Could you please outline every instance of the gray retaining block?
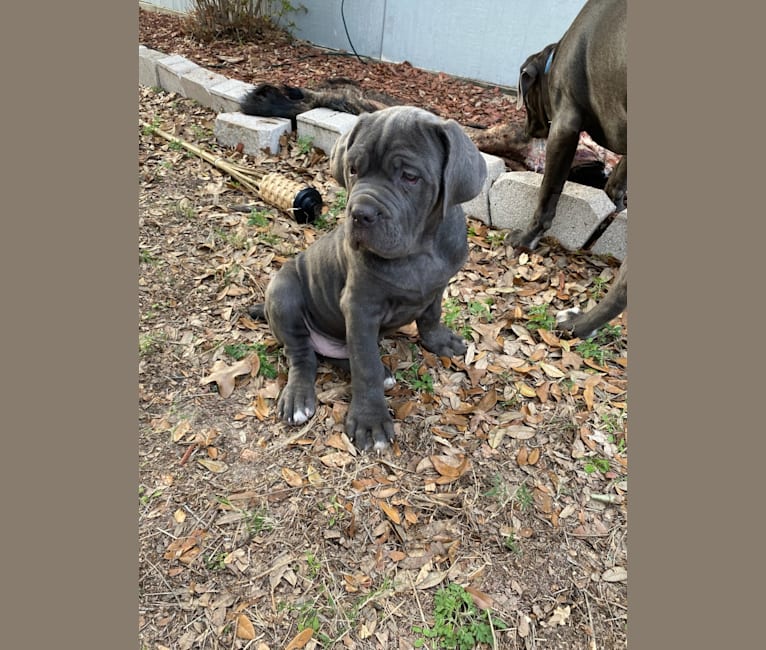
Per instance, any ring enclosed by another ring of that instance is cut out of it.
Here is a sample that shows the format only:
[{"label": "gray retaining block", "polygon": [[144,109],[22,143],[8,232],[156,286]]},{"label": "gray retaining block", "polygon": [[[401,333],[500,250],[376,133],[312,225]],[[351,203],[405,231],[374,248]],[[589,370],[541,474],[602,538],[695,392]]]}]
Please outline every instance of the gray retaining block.
[{"label": "gray retaining block", "polygon": [[622,262],[627,254],[627,208],[616,215],[610,224],[591,248],[591,252],[601,255],[611,255]]},{"label": "gray retaining block", "polygon": [[254,85],[235,79],[226,79],[225,81],[214,85],[209,89],[212,103],[211,108],[217,112],[236,112],[240,111],[240,102],[246,93],[256,87]]},{"label": "gray retaining block", "polygon": [[316,108],[303,113],[296,117],[298,138],[310,138],[313,146],[324,151],[329,156],[336,141],[345,133],[351,130],[358,120],[358,116],[325,108]]},{"label": "gray retaining block", "polygon": [[157,60],[157,70],[160,86],[167,91],[175,93],[181,96],[185,96],[181,83],[181,77],[185,74],[201,67],[180,55],[172,55]]},{"label": "gray retaining block", "polygon": [[218,73],[209,71],[204,68],[199,67],[181,76],[180,81],[183,91],[183,95],[188,98],[195,100],[204,106],[210,107],[215,103],[211,94],[211,88],[228,80],[226,77]]},{"label": "gray retaining block", "polygon": [[279,139],[282,134],[291,131],[291,120],[283,118],[266,118],[246,115],[240,112],[220,113],[215,120],[214,133],[219,143],[223,145],[235,147],[242,142],[244,152],[251,155],[257,155],[262,154],[264,149],[268,149],[272,154],[276,154],[280,151]]},{"label": "gray retaining block", "polygon": [[486,164],[487,172],[487,177],[480,193],[475,197],[469,201],[462,204],[463,209],[466,215],[477,219],[488,225],[491,225],[490,214],[489,193],[490,189],[495,181],[506,169],[505,163],[502,158],[481,152],[481,154]]},{"label": "gray retaining block", "polygon": [[[615,206],[603,190],[567,181],[559,200],[555,217],[551,227],[544,235],[555,239],[568,250],[580,250],[602,221],[615,211]],[[500,175],[491,188],[489,194],[491,226],[511,230],[526,230],[531,224],[536,207],[543,175],[537,172],[508,172]]]},{"label": "gray retaining block", "polygon": [[161,87],[157,71],[157,61],[167,57],[167,55],[159,51],[148,48],[139,44],[139,84],[148,87],[157,88]]}]

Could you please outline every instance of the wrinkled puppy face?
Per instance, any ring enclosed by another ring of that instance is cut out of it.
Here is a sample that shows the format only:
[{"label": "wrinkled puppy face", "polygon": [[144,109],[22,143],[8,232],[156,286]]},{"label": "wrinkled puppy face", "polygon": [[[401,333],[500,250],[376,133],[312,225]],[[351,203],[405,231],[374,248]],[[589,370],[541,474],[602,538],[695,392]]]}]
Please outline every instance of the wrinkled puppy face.
[{"label": "wrinkled puppy face", "polygon": [[390,259],[408,256],[418,251],[424,234],[442,218],[443,208],[442,178],[448,151],[448,141],[443,132],[444,121],[426,111],[410,107],[396,107],[361,115],[356,126],[336,146],[330,159],[335,178],[348,190],[345,227],[347,240],[352,248],[365,250],[381,257]]},{"label": "wrinkled puppy face", "polygon": [[[547,46],[543,50],[528,57],[521,67],[518,86],[519,92],[519,100],[523,99],[523,104],[526,110],[526,134],[528,138],[548,138],[550,126],[550,119],[546,109],[544,92],[548,89],[543,87],[548,83],[547,74],[545,70],[548,58],[557,44],[555,43]],[[520,108],[521,101],[516,104]]]}]

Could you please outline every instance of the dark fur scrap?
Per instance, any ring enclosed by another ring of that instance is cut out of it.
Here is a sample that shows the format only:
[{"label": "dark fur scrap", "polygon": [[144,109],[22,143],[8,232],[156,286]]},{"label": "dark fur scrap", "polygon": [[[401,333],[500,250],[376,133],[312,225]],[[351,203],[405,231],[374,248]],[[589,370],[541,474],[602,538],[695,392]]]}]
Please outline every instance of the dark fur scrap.
[{"label": "dark fur scrap", "polygon": [[386,94],[362,89],[357,82],[346,78],[330,78],[314,89],[264,83],[259,84],[244,97],[239,106],[244,114],[268,117],[282,117],[291,119],[295,129],[297,115],[314,108],[323,107],[356,115],[368,112],[372,112],[391,106],[400,105],[402,102]]}]

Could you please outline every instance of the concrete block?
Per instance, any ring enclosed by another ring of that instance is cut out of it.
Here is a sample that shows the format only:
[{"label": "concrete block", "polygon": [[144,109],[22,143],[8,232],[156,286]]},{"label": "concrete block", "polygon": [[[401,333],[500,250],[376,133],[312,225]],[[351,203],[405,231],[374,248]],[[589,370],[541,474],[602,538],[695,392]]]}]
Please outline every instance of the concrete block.
[{"label": "concrete block", "polygon": [[155,88],[161,87],[157,71],[157,61],[168,56],[163,53],[139,44],[139,85]]},{"label": "concrete block", "polygon": [[180,55],[171,55],[157,60],[157,70],[160,86],[168,92],[172,92],[185,97],[181,83],[181,76],[195,69],[200,68],[197,64]]},{"label": "concrete block", "polygon": [[236,79],[226,79],[225,81],[211,86],[209,90],[213,104],[211,108],[217,112],[236,112],[240,111],[240,102],[246,93],[256,86]]},{"label": "concrete block", "polygon": [[197,101],[202,105],[208,107],[213,107],[214,101],[210,89],[215,86],[226,81],[226,77],[218,73],[209,71],[204,68],[200,67],[192,70],[181,76],[180,80],[184,96]]},{"label": "concrete block", "polygon": [[489,190],[495,181],[506,168],[504,160],[502,158],[481,152],[487,168],[487,177],[480,193],[473,199],[462,204],[466,216],[476,218],[489,226],[491,223],[490,219]]},{"label": "concrete block", "polygon": [[310,138],[314,147],[322,150],[329,156],[337,139],[342,135],[352,129],[358,120],[358,116],[325,108],[316,108],[298,115],[296,119],[298,138]]},{"label": "concrete block", "polygon": [[[567,181],[559,200],[555,217],[551,227],[544,235],[555,239],[568,250],[578,250],[584,245],[602,221],[616,209],[614,205],[603,190]],[[514,230],[526,230],[531,224],[536,207],[540,187],[543,175],[535,172],[526,171],[522,172],[508,172],[500,175],[491,188],[489,194],[491,223],[493,227]]]},{"label": "concrete block", "polygon": [[627,208],[616,215],[610,224],[591,248],[592,253],[602,255],[611,255],[622,262],[627,254]]},{"label": "concrete block", "polygon": [[291,123],[289,119],[281,118],[269,118],[246,115],[240,112],[219,113],[214,124],[214,134],[221,145],[235,147],[242,142],[244,152],[251,155],[257,155],[262,154],[264,149],[268,149],[272,154],[278,153],[280,149],[279,143],[280,135],[291,132]]}]

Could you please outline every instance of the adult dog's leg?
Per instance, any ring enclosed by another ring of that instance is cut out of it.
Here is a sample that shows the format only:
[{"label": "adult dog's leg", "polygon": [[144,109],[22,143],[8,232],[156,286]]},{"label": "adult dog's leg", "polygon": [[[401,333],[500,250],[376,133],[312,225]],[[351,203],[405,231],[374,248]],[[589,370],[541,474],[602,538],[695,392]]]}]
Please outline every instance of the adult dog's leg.
[{"label": "adult dog's leg", "polygon": [[316,406],[315,382],[317,369],[317,357],[310,340],[310,333],[303,319],[305,308],[301,284],[293,260],[286,262],[269,284],[266,294],[265,310],[270,329],[283,346],[289,365],[288,381],[281,394],[278,403],[278,416],[289,424],[301,424],[314,415]]},{"label": "adult dog's leg", "polygon": [[610,321],[624,311],[627,305],[627,255],[621,266],[617,277],[606,296],[592,309],[582,314],[578,307],[562,311],[557,314],[557,328],[574,336],[581,339],[589,338],[595,335],[598,329]]},{"label": "adult dog's leg", "polygon": [[532,250],[536,248],[543,233],[549,229],[555,215],[557,205],[572,164],[579,140],[580,128],[578,121],[563,118],[553,124],[546,144],[546,154],[544,174],[539,194],[538,203],[531,225],[526,232],[514,231],[511,235],[511,242],[515,248],[523,250]]},{"label": "adult dog's leg", "polygon": [[618,163],[609,176],[604,190],[609,197],[615,203],[617,212],[624,210],[624,201],[627,189],[627,155],[623,155]]}]

